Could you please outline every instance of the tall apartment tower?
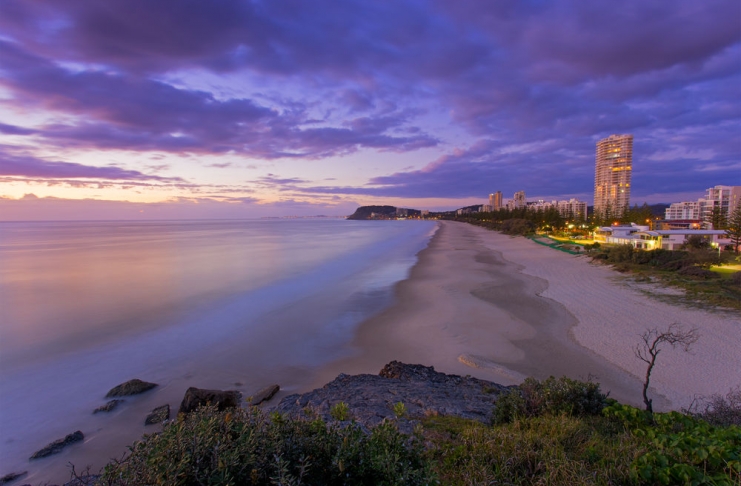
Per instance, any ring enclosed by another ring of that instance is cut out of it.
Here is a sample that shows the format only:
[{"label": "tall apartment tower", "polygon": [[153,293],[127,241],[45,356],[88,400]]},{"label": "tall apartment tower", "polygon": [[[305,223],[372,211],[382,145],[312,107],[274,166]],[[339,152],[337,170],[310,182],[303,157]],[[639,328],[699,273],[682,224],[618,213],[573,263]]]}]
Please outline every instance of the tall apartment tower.
[{"label": "tall apartment tower", "polygon": [[503,196],[501,191],[497,191],[497,192],[489,195],[489,204],[495,212],[503,207]]},{"label": "tall apartment tower", "polygon": [[596,151],[595,183],[594,190],[594,212],[601,215],[620,216],[630,203],[630,190],[632,166],[633,135],[612,135],[597,142]]},{"label": "tall apartment tower", "polygon": [[514,193],[514,200],[513,198],[515,210],[516,209],[518,209],[525,208],[527,204],[526,202],[526,198],[525,191],[519,191]]}]

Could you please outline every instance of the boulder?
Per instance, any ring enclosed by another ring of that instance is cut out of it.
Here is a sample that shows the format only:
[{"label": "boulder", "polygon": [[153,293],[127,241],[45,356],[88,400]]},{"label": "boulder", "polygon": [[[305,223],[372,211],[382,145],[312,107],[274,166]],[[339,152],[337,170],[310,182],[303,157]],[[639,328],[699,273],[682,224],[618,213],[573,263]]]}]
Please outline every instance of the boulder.
[{"label": "boulder", "polygon": [[334,421],[333,407],[344,401],[355,420],[364,427],[372,427],[387,419],[396,421],[400,431],[411,432],[418,419],[432,415],[454,416],[489,423],[499,395],[503,392],[508,391],[509,387],[467,376],[449,375],[435,371],[433,367],[408,364],[393,361],[384,367],[378,375],[361,374],[353,376],[342,374],[322,388],[302,394],[291,395],[282,399],[275,410],[288,416],[303,417],[308,410],[327,421]]},{"label": "boulder", "polygon": [[79,430],[61,439],[53,442],[36,452],[30,457],[31,460],[46,457],[61,452],[66,447],[77,442],[83,441],[84,437],[83,433]]},{"label": "boulder", "polygon": [[156,408],[147,416],[145,421],[145,425],[159,424],[170,418],[170,408],[169,404],[167,404]]},{"label": "boulder", "polygon": [[113,410],[120,404],[124,402],[124,400],[115,399],[109,401],[104,405],[101,406],[97,408],[93,411],[93,415],[101,412],[109,412]]},{"label": "boulder", "polygon": [[232,389],[231,391],[211,390],[190,387],[185,394],[178,413],[189,413],[202,406],[209,404],[215,406],[221,411],[230,408],[240,407],[241,393]]},{"label": "boulder", "polygon": [[267,401],[271,399],[280,389],[279,385],[275,384],[262,389],[250,397],[250,401],[251,405],[255,406]]},{"label": "boulder", "polygon": [[106,394],[106,398],[121,396],[136,395],[147,391],[159,385],[158,384],[146,382],[138,379],[132,379],[113,388]]}]

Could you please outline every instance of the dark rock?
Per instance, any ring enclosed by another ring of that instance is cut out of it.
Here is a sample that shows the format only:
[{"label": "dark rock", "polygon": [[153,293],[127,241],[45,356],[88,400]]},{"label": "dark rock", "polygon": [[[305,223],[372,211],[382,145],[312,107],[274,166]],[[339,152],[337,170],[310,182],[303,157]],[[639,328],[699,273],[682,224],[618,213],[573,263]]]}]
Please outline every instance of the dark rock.
[{"label": "dark rock", "polygon": [[169,404],[167,404],[156,408],[147,416],[145,421],[145,425],[159,424],[170,418],[170,408]]},{"label": "dark rock", "polygon": [[67,446],[83,440],[84,436],[80,430],[68,435],[62,439],[53,442],[33,454],[29,459],[38,459],[61,452]]},{"label": "dark rock", "polygon": [[[489,422],[499,394],[510,389],[489,381],[436,372],[433,367],[406,364],[394,361],[385,366],[378,376],[365,374],[352,376],[341,374],[333,381],[323,387],[304,394],[293,394],[282,399],[275,410],[288,415],[298,417],[305,415],[305,410],[310,410],[328,422],[332,420],[331,408],[341,401],[347,404],[352,418],[365,427],[375,426],[384,420],[398,420],[400,431],[411,431],[416,419],[431,415],[447,415]],[[403,418],[398,417],[394,407],[399,402],[403,403],[405,412]]]},{"label": "dark rock", "polygon": [[15,472],[4,475],[6,476],[0,477],[0,486],[8,484],[13,481],[27,474],[27,471],[23,471],[21,472]]},{"label": "dark rock", "polygon": [[147,391],[159,385],[158,384],[146,382],[138,379],[133,379],[111,389],[106,395],[106,398],[119,396],[123,396],[139,394]]},{"label": "dark rock", "polygon": [[221,411],[226,409],[240,406],[241,394],[239,391],[228,391],[199,389],[191,386],[186,392],[182,402],[178,413],[189,413],[202,406],[209,404],[215,406]]},{"label": "dark rock", "polygon": [[115,399],[109,401],[104,405],[101,406],[97,408],[93,411],[93,414],[96,414],[100,412],[109,412],[113,410],[120,404],[124,402],[124,400]]},{"label": "dark rock", "polygon": [[275,384],[267,387],[257,392],[249,398],[251,398],[250,403],[254,406],[267,401],[271,399],[280,389],[279,385]]}]

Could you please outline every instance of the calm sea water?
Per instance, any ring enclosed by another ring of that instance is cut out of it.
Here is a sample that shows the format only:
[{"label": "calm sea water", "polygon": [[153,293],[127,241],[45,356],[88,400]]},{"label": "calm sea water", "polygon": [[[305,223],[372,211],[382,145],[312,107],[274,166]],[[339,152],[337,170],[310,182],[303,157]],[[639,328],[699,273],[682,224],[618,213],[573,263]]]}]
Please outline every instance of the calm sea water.
[{"label": "calm sea water", "polygon": [[[348,345],[359,322],[391,303],[393,284],[405,277],[434,230],[434,223],[405,221],[373,222],[334,220],[272,220],[240,222],[108,222],[0,223],[0,449],[0,475],[15,469],[29,469],[28,481],[67,479],[54,476],[69,460],[106,459],[144,431],[140,415],[163,401],[176,409],[187,386],[240,389],[245,395],[278,379],[287,391],[304,387],[314,368],[354,352]],[[134,377],[161,383],[148,397],[133,399],[122,410],[106,417],[90,415],[110,387]],[[27,463],[26,458],[42,445],[80,428],[86,435],[86,444],[46,462]]]}]

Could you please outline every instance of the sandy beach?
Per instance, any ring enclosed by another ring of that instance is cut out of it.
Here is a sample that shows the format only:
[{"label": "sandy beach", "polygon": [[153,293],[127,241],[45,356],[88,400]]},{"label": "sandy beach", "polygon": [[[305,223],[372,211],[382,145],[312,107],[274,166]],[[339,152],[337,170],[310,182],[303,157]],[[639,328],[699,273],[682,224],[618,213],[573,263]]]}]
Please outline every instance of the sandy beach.
[{"label": "sandy beach", "polygon": [[[270,311],[259,312],[261,294],[238,300],[196,318],[187,326],[164,328],[152,340],[160,353],[148,353],[139,340],[112,342],[83,357],[70,356],[53,368],[65,378],[65,386],[46,399],[60,410],[62,419],[37,411],[34,426],[49,430],[49,438],[61,437],[78,428],[86,434],[85,442],[38,464],[25,461],[40,440],[21,436],[5,440],[7,448],[18,456],[6,459],[3,475],[11,470],[30,470],[25,480],[31,483],[61,482],[69,478],[68,462],[96,471],[112,458],[121,458],[128,444],[156,428],[144,426],[142,418],[155,407],[168,402],[175,410],[188,386],[241,390],[245,396],[274,382],[282,389],[267,407],[274,406],[287,395],[323,386],[340,374],[376,373],[391,360],[434,366],[438,371],[478,377],[506,385],[520,383],[527,375],[542,379],[550,375],[595,380],[617,400],[640,406],[642,379],[646,367],[632,353],[641,333],[649,327],[664,328],[674,322],[699,328],[701,337],[690,354],[668,348],[662,352],[651,380],[655,410],[685,408],[696,394],[724,393],[741,383],[741,317],[737,314],[707,312],[667,305],[621,283],[618,273],[606,266],[591,263],[589,258],[556,251],[520,237],[511,237],[463,223],[442,222],[426,248],[419,252],[408,277],[386,291],[391,305],[357,324],[349,318],[363,306],[347,278],[323,288],[322,294],[302,297],[293,290],[293,299]],[[127,404],[109,415],[91,415],[107,389],[135,376],[161,385],[141,397],[127,399]],[[16,395],[22,396],[28,384],[38,377],[18,375]],[[201,349],[188,345],[188,339],[206,340],[199,330],[208,329],[209,343]],[[121,363],[113,375],[100,373],[100,363]],[[174,353],[169,359],[166,351],[189,350],[186,359]],[[312,286],[321,279],[310,278]]]},{"label": "sandy beach", "polygon": [[709,312],[670,305],[649,297],[619,282],[618,273],[603,265],[593,264],[587,256],[576,256],[546,248],[521,237],[515,238],[463,223],[443,222],[407,280],[397,284],[397,304],[363,323],[352,344],[357,354],[323,369],[315,384],[319,385],[334,377],[338,370],[347,373],[373,372],[392,359],[435,366],[438,371],[474,376],[506,384],[517,384],[528,375],[540,378],[565,375],[576,379],[594,378],[614,399],[641,406],[641,385],[646,366],[632,352],[646,328],[664,329],[672,323],[698,328],[701,336],[690,353],[668,348],[660,354],[650,385],[656,411],[687,407],[694,396],[725,392],[741,384],[741,317],[736,314]]}]

